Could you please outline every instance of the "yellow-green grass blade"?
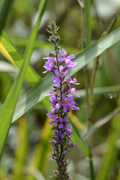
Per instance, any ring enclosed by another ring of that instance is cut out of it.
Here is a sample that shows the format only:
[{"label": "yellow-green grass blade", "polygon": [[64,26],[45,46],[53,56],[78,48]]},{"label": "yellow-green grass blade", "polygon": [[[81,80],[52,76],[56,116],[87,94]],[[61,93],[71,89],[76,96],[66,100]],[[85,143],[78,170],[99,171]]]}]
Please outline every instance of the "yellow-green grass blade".
[{"label": "yellow-green grass blade", "polygon": [[11,123],[14,111],[18,97],[20,89],[21,89],[22,84],[25,74],[26,71],[29,63],[30,57],[32,53],[34,46],[35,41],[36,39],[39,26],[43,12],[45,7],[46,2],[47,1],[43,0],[40,3],[40,5],[38,11],[38,18],[36,23],[34,27],[30,36],[30,39],[27,47],[25,53],[24,60],[21,67],[20,71],[9,93],[3,105],[2,109],[0,113],[0,138],[1,136],[0,143],[0,159],[1,159],[5,143],[9,130]]},{"label": "yellow-green grass blade", "polygon": [[[50,120],[47,116],[47,118],[44,125],[42,129],[40,140],[40,141],[36,147],[35,148],[35,152],[34,150],[33,156],[30,163],[30,167],[34,167],[42,172],[42,174],[44,173],[44,169],[45,167],[47,171],[48,161],[48,156],[47,156],[49,152],[48,151],[49,144],[49,140],[51,132],[51,127],[49,126],[49,122]],[[33,176],[29,175],[26,178],[26,180],[35,180],[35,178]]]},{"label": "yellow-green grass blade", "polygon": [[[120,28],[117,29],[105,37],[101,39],[92,45],[87,48],[76,56],[76,58],[72,61],[79,63],[75,67],[70,69],[70,73],[71,77],[73,75],[81,69],[92,60],[95,58],[107,49],[116,43],[120,40]],[[26,112],[36,104],[41,101],[45,98],[45,94],[51,92],[52,83],[51,80],[52,74],[50,73],[40,82],[24,95],[20,98],[17,104],[13,119],[13,122],[22,115]]]},{"label": "yellow-green grass blade", "polygon": [[[0,51],[9,61],[20,69],[22,62],[24,57],[23,56],[15,47],[5,32],[3,30],[1,37],[0,47]],[[34,70],[29,64],[25,75],[25,76],[27,80],[30,84],[32,87],[36,85],[42,78],[34,71]],[[48,107],[47,110],[51,109],[50,108],[50,104],[48,108],[49,101],[47,96],[43,101],[44,105]]]},{"label": "yellow-green grass blade", "polygon": [[[7,59],[13,64],[20,69],[24,57],[23,56],[15,47],[7,35],[4,31],[2,31],[0,45],[0,51],[6,58]],[[32,86],[36,85],[41,79],[39,75],[34,71],[30,65],[29,65],[26,72],[25,76],[27,80],[30,84]]]},{"label": "yellow-green grass blade", "polygon": [[21,116],[23,117],[19,118],[18,123],[17,138],[17,146],[15,150],[15,161],[14,166],[12,172],[13,170],[12,176],[13,174],[13,180],[22,180],[24,177],[23,171],[23,167],[25,166],[27,158],[28,148],[28,127],[27,120],[25,116]]}]

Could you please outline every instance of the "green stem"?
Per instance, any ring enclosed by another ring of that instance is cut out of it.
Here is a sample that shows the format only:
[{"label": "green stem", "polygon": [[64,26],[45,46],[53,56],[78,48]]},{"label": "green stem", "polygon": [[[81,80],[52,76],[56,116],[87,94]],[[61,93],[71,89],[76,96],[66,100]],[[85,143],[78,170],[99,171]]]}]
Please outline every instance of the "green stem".
[{"label": "green stem", "polygon": [[89,159],[90,174],[91,180],[95,180],[94,168],[93,163],[92,157],[92,153],[91,152]]}]

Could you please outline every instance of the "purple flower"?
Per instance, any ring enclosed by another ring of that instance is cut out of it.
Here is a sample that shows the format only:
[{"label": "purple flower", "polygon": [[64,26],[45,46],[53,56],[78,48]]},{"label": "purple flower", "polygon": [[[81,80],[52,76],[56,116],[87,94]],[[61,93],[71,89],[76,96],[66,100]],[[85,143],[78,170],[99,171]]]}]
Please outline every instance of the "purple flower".
[{"label": "purple flower", "polygon": [[77,64],[77,62],[73,63],[70,59],[67,59],[65,60],[66,66],[69,70],[70,67],[75,67]]},{"label": "purple flower", "polygon": [[79,83],[76,83],[77,81],[75,77],[72,81],[72,79],[69,75],[68,81],[68,85],[72,84],[79,85]]},{"label": "purple flower", "polygon": [[54,119],[54,121],[50,121],[49,123],[50,127],[52,124],[57,124],[57,119]]},{"label": "purple flower", "polygon": [[49,57],[45,58],[42,59],[48,59],[48,62],[45,62],[45,65],[43,67],[47,70],[42,73],[46,73],[48,71],[53,71],[54,67],[53,59]]},{"label": "purple flower", "polygon": [[78,92],[74,89],[76,88],[70,88],[69,93],[71,93],[77,95],[79,98],[80,96],[76,93]]},{"label": "purple flower", "polygon": [[[63,177],[60,179],[68,179],[68,174],[66,171],[67,164],[68,164],[66,156],[67,156],[67,149],[70,147],[76,146],[76,144],[70,141],[70,135],[73,134],[71,125],[69,125],[68,120],[67,112],[71,110],[79,110],[79,107],[76,106],[76,102],[73,99],[73,95],[69,95],[71,94],[75,94],[79,97],[76,92],[75,88],[72,88],[71,85],[72,84],[78,85],[76,78],[72,79],[69,75],[68,79],[64,81],[66,75],[69,74],[69,68],[73,67],[78,64],[75,61],[75,63],[71,61],[76,56],[73,54],[67,56],[67,52],[63,48],[61,52],[60,50],[59,53],[62,57],[57,58],[56,60],[57,55],[54,54],[54,56],[49,58],[47,56],[48,62],[45,63],[44,68],[47,70],[43,73],[47,73],[45,72],[50,71],[55,75],[50,80],[54,82],[54,84],[52,88],[52,93],[48,93],[49,97],[51,104],[52,102],[51,109],[52,112],[46,114],[52,121],[49,122],[49,125],[53,127],[50,129],[54,131],[54,132],[53,136],[52,136],[50,141],[49,141],[54,148],[54,153],[52,154],[52,158],[56,161],[57,165],[63,168],[58,170],[53,173],[55,176],[55,172],[58,172],[57,176],[61,175],[65,173],[65,175],[59,177]],[[67,90],[65,86],[67,83]],[[54,49],[58,49],[57,47]]]},{"label": "purple flower", "polygon": [[[61,51],[59,51],[59,54],[64,57],[60,57],[60,58],[58,58],[58,60],[59,62],[66,61],[68,59],[68,60],[74,59],[75,58],[75,55],[74,54],[71,54],[71,55],[67,56],[67,53],[64,48],[62,48],[62,52]],[[67,57],[66,56],[67,56]]]},{"label": "purple flower", "polygon": [[65,128],[69,131],[71,131],[72,128],[73,127],[68,124],[67,123],[68,117],[67,116],[63,118],[61,116],[59,119],[61,123],[59,126],[59,128],[67,127]]},{"label": "purple flower", "polygon": [[71,148],[73,148],[73,146],[77,146],[77,144],[72,142],[71,143]]}]

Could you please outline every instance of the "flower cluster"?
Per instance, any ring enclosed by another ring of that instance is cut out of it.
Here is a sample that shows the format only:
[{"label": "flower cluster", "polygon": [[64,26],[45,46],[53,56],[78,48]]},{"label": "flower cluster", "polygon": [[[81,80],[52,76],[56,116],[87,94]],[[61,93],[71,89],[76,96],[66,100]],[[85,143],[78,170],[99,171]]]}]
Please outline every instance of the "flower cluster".
[{"label": "flower cluster", "polygon": [[[51,112],[47,113],[47,116],[53,120],[49,123],[50,127],[52,124],[53,135],[51,138],[50,142],[51,144],[54,148],[54,152],[51,157],[55,160],[58,167],[57,170],[53,170],[53,179],[58,180],[69,180],[70,178],[68,173],[67,170],[68,161],[67,156],[67,152],[68,148],[75,146],[77,145],[70,140],[70,136],[72,133],[72,126],[69,124],[68,119],[67,113],[71,110],[79,110],[79,107],[76,106],[76,102],[73,99],[73,94],[77,95],[76,92],[75,88],[71,88],[71,84],[75,84],[78,85],[76,78],[72,79],[69,74],[69,69],[72,67],[76,67],[74,66],[78,64],[71,61],[76,56],[73,54],[67,56],[67,52],[63,48],[61,52],[60,49],[57,45],[58,40],[59,36],[56,37],[56,33],[58,35],[55,31],[49,31],[52,35],[52,37],[50,37],[50,41],[55,44],[55,52],[57,53],[51,52],[50,51],[49,57],[43,58],[48,60],[49,61],[45,62],[44,68],[47,70],[42,73],[45,73],[49,71],[53,72],[53,76],[51,79],[54,83],[52,90],[52,93],[48,94],[49,96],[50,102],[52,103],[51,108]],[[54,30],[56,26],[54,25],[53,25],[49,27]],[[58,28],[56,28],[57,32]]]}]

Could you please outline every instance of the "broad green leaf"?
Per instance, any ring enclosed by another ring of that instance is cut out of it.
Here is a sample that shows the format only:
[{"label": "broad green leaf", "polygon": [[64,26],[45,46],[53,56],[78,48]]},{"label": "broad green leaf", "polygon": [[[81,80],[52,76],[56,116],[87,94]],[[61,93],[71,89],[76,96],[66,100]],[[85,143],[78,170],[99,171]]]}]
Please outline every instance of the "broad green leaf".
[{"label": "broad green leaf", "polygon": [[11,7],[11,5],[13,1],[14,0],[4,0],[0,10],[0,36],[3,28],[4,28],[7,18],[9,11]]},{"label": "broad green leaf", "polygon": [[42,15],[43,14],[46,2],[45,0],[42,0],[40,3],[38,11],[38,18],[36,23],[31,33],[28,45],[25,52],[24,60],[21,67],[20,71],[6,99],[3,105],[2,109],[0,113],[0,135],[1,139],[0,144],[0,159],[1,159],[3,151],[3,150],[5,143],[9,130],[11,123],[14,111],[16,104],[20,89],[21,89],[22,84],[25,74],[26,71],[29,63],[30,57],[32,53],[34,46],[34,45],[37,35]]},{"label": "broad green leaf", "polygon": [[[70,69],[70,73],[71,77],[73,75],[85,66],[85,65],[98,56],[108,48],[115,44],[116,43],[120,40],[120,28],[118,28],[118,29],[109,34],[105,37],[101,39],[77,55],[73,62],[77,62],[78,63],[75,67]],[[52,75],[50,74],[49,74],[40,82],[24,95],[20,98],[17,104],[13,119],[13,121],[14,121],[26,112],[36,104],[40,101],[45,98],[45,94],[51,92],[51,88],[52,84],[51,79]]]}]

